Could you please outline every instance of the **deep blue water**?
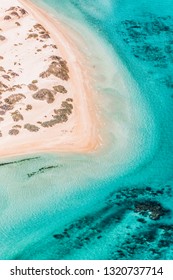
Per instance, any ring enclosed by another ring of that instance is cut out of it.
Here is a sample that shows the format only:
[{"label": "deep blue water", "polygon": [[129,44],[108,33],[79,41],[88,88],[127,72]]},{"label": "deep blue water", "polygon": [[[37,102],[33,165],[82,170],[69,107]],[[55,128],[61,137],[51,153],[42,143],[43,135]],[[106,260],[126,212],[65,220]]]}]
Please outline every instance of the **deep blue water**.
[{"label": "deep blue water", "polygon": [[[0,174],[2,181],[1,195],[0,242],[1,249],[0,258],[5,259],[173,259],[173,178],[172,174],[173,162],[173,51],[173,1],[127,0],[108,1],[74,0],[43,0],[40,4],[48,4],[62,21],[64,20],[80,33],[82,25],[103,40],[107,52],[107,56],[102,57],[103,63],[115,53],[119,58],[123,68],[123,73],[129,73],[128,86],[131,98],[123,94],[123,102],[127,99],[127,106],[135,120],[128,123],[130,130],[128,138],[129,144],[127,152],[122,148],[123,159],[116,150],[117,143],[112,135],[110,147],[103,152],[87,155],[38,155],[37,159],[21,162],[20,159],[9,165],[0,166]],[[113,122],[116,117],[116,102],[121,95],[121,91],[116,92],[116,84],[112,80],[112,91],[108,90],[109,86],[104,85],[100,94],[106,95],[115,105],[115,112],[110,115],[108,109],[105,113]],[[112,68],[105,68],[97,70],[106,77],[111,76]],[[38,171],[44,167],[57,165],[57,163],[64,167],[42,172]],[[135,106],[139,107],[139,112],[133,111]],[[28,177],[32,172],[36,172],[34,176]],[[114,127],[109,133],[113,135]],[[138,88],[137,93],[134,86]],[[4,176],[8,173],[9,177]],[[130,134],[133,129],[134,133]]]}]

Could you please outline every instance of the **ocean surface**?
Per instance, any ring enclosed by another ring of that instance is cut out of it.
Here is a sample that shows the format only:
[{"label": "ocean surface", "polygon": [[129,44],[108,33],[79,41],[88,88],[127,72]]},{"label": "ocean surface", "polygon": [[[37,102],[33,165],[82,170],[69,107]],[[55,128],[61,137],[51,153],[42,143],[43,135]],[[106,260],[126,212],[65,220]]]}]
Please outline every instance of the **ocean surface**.
[{"label": "ocean surface", "polygon": [[102,120],[101,133],[103,140],[103,146],[96,151],[86,154],[37,154],[0,161],[0,259],[111,259],[173,259],[173,98],[173,0],[160,1],[156,0],[94,0],[32,0],[37,4],[44,8],[53,16],[58,18],[68,29],[68,35],[86,58],[86,66],[91,68],[92,84],[97,111]]}]

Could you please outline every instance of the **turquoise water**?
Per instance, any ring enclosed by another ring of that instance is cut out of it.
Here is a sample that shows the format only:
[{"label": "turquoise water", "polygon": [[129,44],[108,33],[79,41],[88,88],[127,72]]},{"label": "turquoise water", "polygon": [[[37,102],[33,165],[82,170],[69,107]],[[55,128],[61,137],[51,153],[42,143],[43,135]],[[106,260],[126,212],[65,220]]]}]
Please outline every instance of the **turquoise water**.
[{"label": "turquoise water", "polygon": [[173,46],[173,16],[172,1],[140,0],[136,1],[128,0],[99,0],[95,1],[87,0],[45,0],[32,2],[39,4],[49,11],[54,17],[58,17],[68,28],[70,37],[85,56],[89,66],[93,67],[92,80],[98,112],[105,119],[101,132],[104,142],[103,147],[95,152],[87,154],[51,154],[47,155],[41,154],[0,161],[0,259],[173,259],[173,220],[172,216],[173,206],[173,180],[172,176],[173,158],[173,115],[172,111],[173,99]]}]

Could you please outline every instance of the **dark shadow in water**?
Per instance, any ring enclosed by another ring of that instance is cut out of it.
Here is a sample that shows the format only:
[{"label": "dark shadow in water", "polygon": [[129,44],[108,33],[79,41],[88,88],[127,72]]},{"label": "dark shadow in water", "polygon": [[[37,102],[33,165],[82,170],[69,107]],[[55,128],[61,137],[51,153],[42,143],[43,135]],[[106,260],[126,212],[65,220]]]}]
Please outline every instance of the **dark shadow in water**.
[{"label": "dark shadow in water", "polygon": [[59,165],[44,167],[40,168],[39,170],[31,173],[28,173],[27,175],[29,178],[36,175],[43,173],[47,170],[58,168],[60,168],[64,166],[62,165],[59,164]]},{"label": "dark shadow in water", "polygon": [[[171,90],[173,89],[173,77],[169,74],[172,72],[173,56],[173,17],[169,16],[160,17],[150,13],[146,13],[145,15],[139,15],[137,19],[127,19],[123,21],[118,23],[116,27],[116,32],[120,35],[124,42],[130,50],[134,57],[144,63],[148,63],[149,67],[148,69],[148,73],[155,77],[156,80],[164,85]],[[158,80],[158,67],[161,74]],[[153,70],[150,68],[153,67]]]},{"label": "dark shadow in water", "polygon": [[17,164],[27,161],[39,159],[41,157],[35,157],[33,158],[28,158],[24,159],[11,162],[1,163],[0,162],[0,167],[3,166],[15,164]]}]

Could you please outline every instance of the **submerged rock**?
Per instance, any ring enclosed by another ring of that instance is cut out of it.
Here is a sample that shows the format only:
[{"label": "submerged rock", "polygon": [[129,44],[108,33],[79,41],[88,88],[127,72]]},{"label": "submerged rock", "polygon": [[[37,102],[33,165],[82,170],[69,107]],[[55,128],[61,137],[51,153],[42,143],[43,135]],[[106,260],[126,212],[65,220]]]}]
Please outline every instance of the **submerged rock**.
[{"label": "submerged rock", "polygon": [[161,217],[169,213],[169,210],[168,210],[163,207],[162,207],[160,203],[155,201],[146,201],[144,202],[135,202],[135,212],[138,212],[143,215],[149,214],[149,217],[153,220],[157,220]]}]

